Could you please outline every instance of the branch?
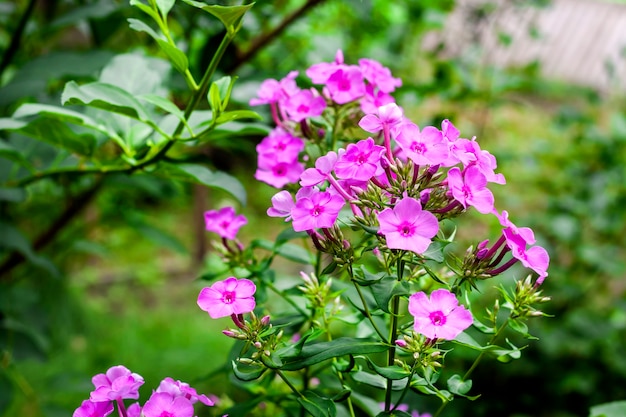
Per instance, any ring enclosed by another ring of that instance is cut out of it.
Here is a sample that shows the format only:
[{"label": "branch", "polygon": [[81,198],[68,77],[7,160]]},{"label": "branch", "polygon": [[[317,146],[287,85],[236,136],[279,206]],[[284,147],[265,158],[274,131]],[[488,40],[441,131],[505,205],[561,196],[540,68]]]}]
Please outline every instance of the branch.
[{"label": "branch", "polygon": [[20,42],[27,23],[34,9],[35,3],[36,5],[36,0],[30,0],[26,8],[19,21],[15,31],[11,37],[11,41],[4,54],[0,63],[0,79],[6,68],[10,65],[13,58],[18,51]]}]

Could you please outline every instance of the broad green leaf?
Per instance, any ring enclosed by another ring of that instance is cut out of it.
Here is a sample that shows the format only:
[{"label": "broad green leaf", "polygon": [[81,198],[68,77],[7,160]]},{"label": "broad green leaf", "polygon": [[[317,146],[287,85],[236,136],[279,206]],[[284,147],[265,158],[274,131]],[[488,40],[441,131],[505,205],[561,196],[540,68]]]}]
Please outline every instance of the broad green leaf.
[{"label": "broad green leaf", "polygon": [[254,111],[246,110],[237,110],[235,111],[222,112],[216,120],[216,124],[218,125],[238,120],[245,119],[263,119],[260,115]]},{"label": "broad green leaf", "polygon": [[[387,389],[387,379],[377,374],[373,374],[368,372],[362,371],[351,372],[350,376],[356,381],[376,388],[383,389]],[[392,390],[397,391],[405,389],[407,384],[407,378],[399,380],[392,380]]]},{"label": "broad green leaf", "polygon": [[520,319],[513,319],[509,318],[508,320],[508,324],[511,329],[527,338],[532,338],[532,337],[528,332],[528,326]]},{"label": "broad green leaf", "polygon": [[373,295],[378,307],[386,313],[390,313],[389,307],[389,303],[392,297],[396,295],[407,295],[411,291],[407,281],[399,281],[394,277],[388,276],[370,286]]},{"label": "broad green leaf", "polygon": [[444,261],[444,256],[443,251],[445,247],[450,243],[448,242],[444,242],[436,240],[431,243],[426,251],[421,255],[425,258],[440,263]]},{"label": "broad green leaf", "polygon": [[410,372],[398,366],[388,366],[384,367],[376,365],[371,359],[370,357],[366,357],[369,367],[373,370],[379,375],[387,379],[395,380],[399,380],[409,378]]},{"label": "broad green leaf", "polygon": [[116,86],[133,96],[148,94],[152,94],[166,97],[169,89],[166,86],[166,82],[170,75],[171,71],[171,65],[167,60],[154,57],[146,56],[140,53],[127,53],[117,55],[107,63],[101,72],[98,81]]},{"label": "broad green leaf", "polygon": [[473,325],[476,329],[485,334],[494,334],[495,332],[495,328],[491,327],[488,326],[478,320],[479,319],[474,318]]},{"label": "broad green leaf", "polygon": [[4,247],[5,249],[17,251],[25,257],[28,261],[41,268],[47,271],[54,276],[58,276],[59,272],[52,262],[47,259],[42,257],[35,253],[28,239],[15,227],[7,223],[0,222],[0,236],[3,236],[0,240],[0,247]]},{"label": "broad green leaf", "polygon": [[468,393],[472,386],[472,380],[462,380],[461,375],[455,374],[447,380],[448,390],[452,393],[456,395],[464,396]]},{"label": "broad green leaf", "polygon": [[204,10],[218,18],[224,25],[231,36],[239,29],[234,25],[239,25],[240,20],[244,15],[254,4],[254,3],[238,6],[230,6],[210,5],[202,2],[191,0],[184,0],[184,2],[194,7]]},{"label": "broad green leaf", "polygon": [[116,86],[110,84],[99,82],[95,82],[79,86],[76,82],[72,81],[67,83],[62,94],[62,101],[63,105],[74,105],[76,104],[89,106],[124,115],[145,122],[151,122],[146,110],[136,98],[126,91]]},{"label": "broad green leaf", "polygon": [[[0,157],[8,159],[23,166],[28,169],[31,173],[35,171],[35,168],[29,163],[21,152],[5,141],[0,139]],[[4,129],[3,128],[4,121],[10,121],[14,119],[6,119],[0,118],[0,130]],[[21,124],[20,128],[26,124],[23,122],[15,121],[19,124],[8,123],[5,125],[12,125],[16,126]]]},{"label": "broad green leaf", "polygon": [[211,188],[221,189],[229,193],[238,200],[242,205],[246,205],[246,191],[240,182],[234,177],[220,171],[212,171],[204,166],[196,164],[177,164],[162,162],[153,173],[162,177],[182,180],[202,184]]},{"label": "broad green leaf", "polygon": [[170,114],[174,115],[179,121],[183,122],[190,131],[191,129],[185,119],[184,112],[177,107],[174,103],[164,97],[152,94],[147,94],[138,96],[139,99],[154,105]]},{"label": "broad green leaf", "polygon": [[388,349],[386,345],[366,339],[343,337],[331,341],[305,345],[297,356],[290,356],[282,358],[285,365],[281,368],[284,370],[296,370],[319,363],[332,358],[352,354],[365,354],[369,353],[382,352]]},{"label": "broad green leaf", "polygon": [[626,416],[626,401],[616,401],[614,402],[606,403],[598,405],[591,407],[589,417],[622,417]]},{"label": "broad green leaf", "polygon": [[165,18],[174,5],[175,1],[176,0],[156,0],[156,4],[163,17]]},{"label": "broad green leaf", "polygon": [[158,44],[161,49],[168,57],[177,71],[181,73],[185,73],[189,67],[188,59],[184,52],[175,46],[162,39],[156,39]]},{"label": "broad green leaf", "polygon": [[288,227],[279,233],[275,240],[276,245],[279,245],[290,240],[301,238],[307,238],[308,236],[306,232],[298,232],[294,231],[292,227]]},{"label": "broad green leaf", "polygon": [[477,350],[482,351],[486,348],[482,346],[468,334],[465,332],[461,332],[453,341],[454,343],[471,348]]},{"label": "broad green leaf", "polygon": [[259,366],[252,366],[244,365],[235,361],[231,361],[233,372],[237,379],[244,381],[252,381],[260,378],[267,369],[267,368]]},{"label": "broad green leaf", "polygon": [[47,118],[41,117],[34,120],[17,130],[19,133],[50,144],[64,148],[72,152],[88,156],[92,154],[97,144],[96,138],[92,135],[88,134],[79,134],[74,131],[65,123],[54,118]]},{"label": "broad green leaf", "polygon": [[132,18],[127,19],[130,28],[138,32],[145,32],[154,39],[157,40],[162,39],[162,37],[154,31],[151,27],[141,20]]},{"label": "broad green leaf", "polygon": [[337,413],[335,404],[331,399],[322,397],[312,391],[308,390],[303,393],[304,397],[298,397],[297,400],[309,414],[315,417],[335,417]]}]

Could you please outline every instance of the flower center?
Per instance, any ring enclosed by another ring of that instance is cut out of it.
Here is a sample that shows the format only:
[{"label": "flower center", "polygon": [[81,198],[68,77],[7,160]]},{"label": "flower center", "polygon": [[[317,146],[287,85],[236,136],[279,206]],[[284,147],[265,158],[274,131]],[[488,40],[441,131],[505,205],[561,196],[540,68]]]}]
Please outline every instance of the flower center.
[{"label": "flower center", "polygon": [[350,81],[346,78],[343,78],[339,80],[338,85],[338,89],[341,91],[349,91],[351,87],[351,85]]},{"label": "flower center", "polygon": [[415,228],[413,224],[406,222],[404,222],[398,226],[398,233],[404,237],[408,237],[412,236],[415,232]]},{"label": "flower center", "polygon": [[422,154],[425,152],[426,148],[424,144],[422,143],[417,142],[413,142],[413,143],[411,146],[411,150],[416,153],[418,154]]},{"label": "flower center", "polygon": [[324,207],[319,205],[315,205],[311,210],[310,212],[312,216],[317,217],[321,215],[324,211]]},{"label": "flower center", "polygon": [[430,318],[432,324],[436,326],[441,326],[445,325],[446,321],[446,317],[442,311],[434,311],[429,314],[429,318]]},{"label": "flower center", "polygon": [[236,296],[235,292],[227,291],[226,291],[223,293],[222,300],[225,304],[231,304],[235,301],[236,297]]},{"label": "flower center", "polygon": [[169,411],[163,410],[159,416],[160,417],[176,417],[175,414]]}]

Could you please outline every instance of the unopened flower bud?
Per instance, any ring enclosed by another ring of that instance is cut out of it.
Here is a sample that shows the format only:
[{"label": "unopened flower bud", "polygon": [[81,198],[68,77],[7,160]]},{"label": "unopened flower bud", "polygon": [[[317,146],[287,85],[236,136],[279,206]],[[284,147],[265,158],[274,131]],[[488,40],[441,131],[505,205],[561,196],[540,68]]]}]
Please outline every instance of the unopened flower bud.
[{"label": "unopened flower bud", "polygon": [[271,353],[269,350],[264,350],[263,352],[263,356],[264,355],[268,357],[272,354]]},{"label": "unopened flower bud", "polygon": [[259,341],[255,341],[253,345],[258,349],[261,349],[263,347],[261,343]]},{"label": "unopened flower bud", "polygon": [[438,165],[431,165],[428,169],[428,171],[427,171],[429,175],[432,175],[436,174],[439,169],[440,166]]},{"label": "unopened flower bud", "polygon": [[238,338],[238,333],[231,330],[223,330],[222,333],[227,336],[233,338]]},{"label": "unopened flower bud", "polygon": [[407,342],[405,340],[399,339],[395,341],[395,343],[396,345],[402,348],[406,348],[407,346]]},{"label": "unopened flower bud", "polygon": [[254,363],[254,361],[248,358],[239,358],[236,360],[240,363],[244,364],[249,365]]},{"label": "unopened flower bud", "polygon": [[480,260],[481,260],[486,256],[489,251],[487,248],[478,249],[478,250],[476,254],[476,258]]},{"label": "unopened flower bud", "polygon": [[265,315],[265,316],[261,318],[261,323],[264,327],[265,326],[269,325],[270,321],[270,315]]}]

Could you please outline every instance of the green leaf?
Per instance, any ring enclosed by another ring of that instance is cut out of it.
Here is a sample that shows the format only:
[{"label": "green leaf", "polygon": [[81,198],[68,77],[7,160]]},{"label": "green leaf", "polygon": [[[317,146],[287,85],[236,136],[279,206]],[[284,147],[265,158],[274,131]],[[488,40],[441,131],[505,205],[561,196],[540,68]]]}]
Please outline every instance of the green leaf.
[{"label": "green leaf", "polygon": [[150,16],[154,21],[159,23],[163,21],[162,20],[156,10],[138,0],[130,0],[130,5],[138,8],[142,11]]},{"label": "green leaf", "polygon": [[[387,379],[377,374],[372,374],[368,372],[362,371],[357,371],[350,374],[352,378],[356,381],[376,388],[383,389],[387,389]],[[401,380],[396,380],[392,381],[392,390],[397,391],[405,389],[407,384],[406,378]]]},{"label": "green leaf", "polygon": [[244,365],[235,361],[231,361],[233,371],[236,378],[242,381],[252,381],[260,378],[267,369],[267,368],[259,366],[254,366]]},{"label": "green leaf", "polygon": [[220,171],[212,171],[204,166],[196,164],[178,164],[161,162],[153,173],[158,176],[192,182],[204,185],[211,188],[220,189],[227,192],[237,199],[242,205],[246,205],[246,192],[242,184],[234,177]]},{"label": "green leaf", "polygon": [[254,4],[254,3],[238,6],[231,6],[209,5],[202,2],[191,0],[184,0],[184,2],[194,7],[204,10],[218,18],[223,23],[229,34],[233,35],[238,30],[241,19],[244,15]]},{"label": "green leaf", "polygon": [[315,256],[311,253],[305,248],[299,245],[289,243],[285,243],[275,248],[275,253],[276,253],[284,258],[294,262],[306,265],[312,265],[315,261]]},{"label": "green leaf", "polygon": [[387,276],[370,286],[373,295],[378,307],[386,313],[390,313],[389,306],[389,302],[394,295],[407,295],[410,291],[409,285],[407,281],[398,281],[395,277]]},{"label": "green leaf", "polygon": [[307,238],[308,236],[306,232],[298,232],[294,231],[292,227],[288,227],[290,228],[285,229],[279,233],[275,240],[276,245],[279,245],[289,240],[291,240],[301,238]]},{"label": "green leaf", "polygon": [[388,347],[381,343],[372,341],[368,339],[343,337],[331,341],[305,345],[298,355],[283,357],[282,359],[285,364],[282,368],[284,370],[296,370],[322,362],[329,359],[346,355],[350,355],[374,353],[386,351]]},{"label": "green leaf", "polygon": [[187,128],[191,130],[191,129],[188,125],[184,115],[184,112],[177,107],[174,103],[167,99],[161,96],[152,94],[146,94],[138,96],[139,100],[142,100],[154,105],[170,114],[174,115],[177,119],[181,121]]},{"label": "green leaf", "polygon": [[25,188],[6,188],[0,187],[0,201],[7,201],[17,203],[21,202],[25,200],[27,196]]},{"label": "green leaf", "polygon": [[28,239],[15,227],[7,223],[0,222],[0,235],[3,239],[0,239],[0,248],[3,247],[7,249],[16,251],[23,255],[28,261],[41,268],[47,271],[54,276],[58,276],[59,272],[54,264],[46,258],[42,257],[35,253]]},{"label": "green leaf", "polygon": [[76,104],[89,106],[100,109],[120,114],[145,122],[153,123],[148,115],[146,110],[136,98],[126,91],[114,85],[100,82],[94,82],[80,86],[71,80],[65,87],[61,98],[63,105],[72,105]]},{"label": "green leaf", "polygon": [[163,17],[165,18],[174,5],[175,1],[176,0],[156,0],[156,4]]},{"label": "green leaf", "polygon": [[477,350],[482,351],[486,349],[486,348],[482,346],[475,340],[469,335],[465,332],[461,332],[453,341],[454,343],[471,348]]},{"label": "green leaf", "polygon": [[298,397],[297,400],[309,414],[315,417],[335,417],[337,413],[335,404],[331,399],[322,397],[312,391],[308,390],[303,393],[304,397]]},{"label": "green leaf", "polygon": [[219,125],[230,122],[243,119],[263,119],[260,115],[254,111],[246,110],[237,110],[235,111],[222,112],[217,119],[215,124]]},{"label": "green leaf", "polygon": [[164,39],[148,25],[144,22],[138,19],[130,18],[127,19],[130,28],[138,32],[145,32],[154,39],[157,40]]},{"label": "green leaf", "polygon": [[528,333],[528,326],[520,319],[513,319],[509,318],[508,320],[508,324],[511,329],[527,338],[533,338],[533,336]]},{"label": "green leaf", "polygon": [[398,366],[390,366],[382,367],[377,365],[372,361],[370,357],[366,357],[367,362],[369,367],[373,370],[379,375],[387,379],[394,380],[399,380],[409,378],[410,372]]},{"label": "green leaf", "polygon": [[448,390],[455,395],[464,396],[468,393],[472,386],[472,380],[462,380],[461,375],[455,374],[447,380]]},{"label": "green leaf", "polygon": [[473,325],[476,329],[485,334],[495,334],[495,328],[491,327],[488,326],[478,320],[479,319],[474,318]]},{"label": "green leaf", "polygon": [[184,52],[177,47],[162,39],[156,39],[157,42],[162,51],[166,54],[178,72],[185,73],[189,67],[188,59]]},{"label": "green leaf", "polygon": [[223,110],[222,105],[219,88],[215,83],[212,83],[209,89],[207,97],[211,110],[216,114],[220,114]]},{"label": "green leaf", "polygon": [[[0,157],[5,158],[21,165],[27,168],[31,173],[35,172],[35,168],[29,163],[21,152],[10,144],[1,139],[0,140]],[[26,125],[26,122],[15,121],[16,123],[9,122],[5,124],[5,121],[12,121],[13,119],[4,118],[0,118],[0,131],[7,126],[18,126],[22,127]]]},{"label": "green leaf", "polygon": [[598,405],[591,407],[589,417],[621,417],[626,416],[626,401],[616,401],[614,402],[606,403]]}]

